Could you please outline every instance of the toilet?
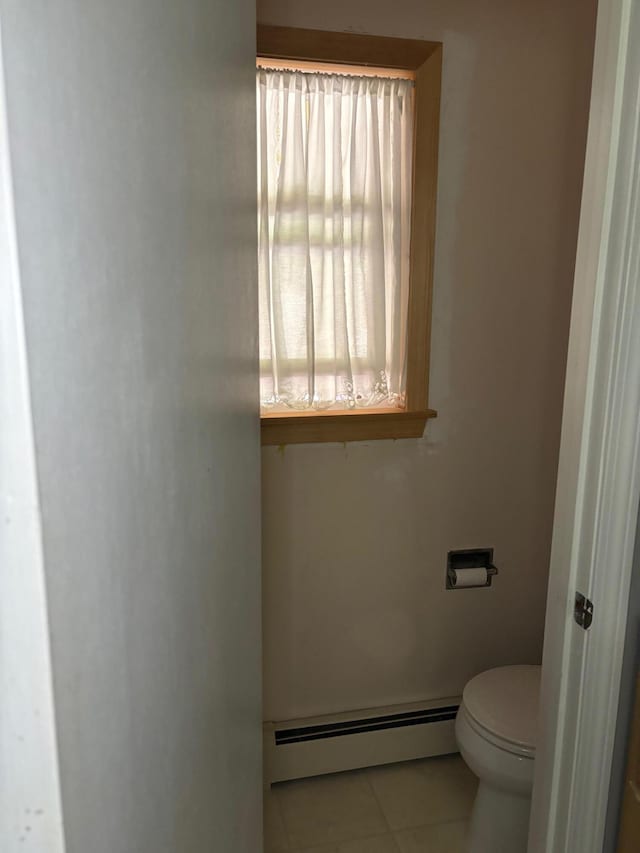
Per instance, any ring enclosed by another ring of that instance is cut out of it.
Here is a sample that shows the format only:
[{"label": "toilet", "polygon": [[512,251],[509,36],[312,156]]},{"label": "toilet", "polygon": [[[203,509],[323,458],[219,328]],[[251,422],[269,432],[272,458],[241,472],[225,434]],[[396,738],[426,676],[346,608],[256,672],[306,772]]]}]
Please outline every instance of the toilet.
[{"label": "toilet", "polygon": [[536,744],[541,667],[521,665],[502,667],[486,671],[473,678],[464,688],[462,701],[455,722],[456,739],[464,761],[479,779],[479,786],[473,808],[468,837],[468,853],[526,853]]}]

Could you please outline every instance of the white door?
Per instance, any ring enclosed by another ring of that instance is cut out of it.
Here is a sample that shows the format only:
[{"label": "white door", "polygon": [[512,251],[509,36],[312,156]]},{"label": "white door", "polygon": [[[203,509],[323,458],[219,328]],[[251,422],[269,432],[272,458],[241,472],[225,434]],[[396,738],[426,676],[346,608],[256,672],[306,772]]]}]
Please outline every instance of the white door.
[{"label": "white door", "polygon": [[[599,10],[590,122],[567,373],[543,665],[541,730],[536,765],[529,853],[598,853],[602,850],[626,622],[626,612],[640,489],[640,3],[636,0],[602,0]],[[587,631],[574,620],[574,599],[578,590],[594,603],[593,622]]]},{"label": "white door", "polygon": [[255,0],[56,0],[55,4],[0,0],[0,300],[1,320],[0,565],[0,848],[3,853],[258,853],[261,849],[261,670],[255,173]]}]

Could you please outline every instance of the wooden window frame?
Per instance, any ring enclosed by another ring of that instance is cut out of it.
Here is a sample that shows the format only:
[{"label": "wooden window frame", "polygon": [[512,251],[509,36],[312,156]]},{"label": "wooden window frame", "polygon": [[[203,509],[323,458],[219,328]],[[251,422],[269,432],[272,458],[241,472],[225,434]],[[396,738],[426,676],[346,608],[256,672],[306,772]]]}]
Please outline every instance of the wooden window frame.
[{"label": "wooden window frame", "polygon": [[428,394],[432,291],[435,241],[439,124],[442,64],[442,43],[305,29],[257,25],[257,57],[286,61],[308,61],[404,70],[415,74],[415,122],[410,253],[410,269],[407,352],[406,409],[367,409],[261,413],[261,441],[263,445],[421,437],[428,419],[438,414],[428,407]]}]

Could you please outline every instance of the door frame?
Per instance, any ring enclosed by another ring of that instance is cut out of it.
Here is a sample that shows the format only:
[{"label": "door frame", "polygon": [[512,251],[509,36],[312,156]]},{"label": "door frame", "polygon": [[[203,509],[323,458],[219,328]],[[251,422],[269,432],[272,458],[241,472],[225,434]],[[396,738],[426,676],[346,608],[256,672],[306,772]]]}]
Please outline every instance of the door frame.
[{"label": "door frame", "polygon": [[[529,853],[602,853],[624,647],[628,601],[640,488],[640,0],[601,0],[598,13],[591,107],[571,323],[545,634],[541,695],[541,717],[532,806]],[[594,625],[586,631],[573,620],[574,596],[578,589],[594,602]]]}]

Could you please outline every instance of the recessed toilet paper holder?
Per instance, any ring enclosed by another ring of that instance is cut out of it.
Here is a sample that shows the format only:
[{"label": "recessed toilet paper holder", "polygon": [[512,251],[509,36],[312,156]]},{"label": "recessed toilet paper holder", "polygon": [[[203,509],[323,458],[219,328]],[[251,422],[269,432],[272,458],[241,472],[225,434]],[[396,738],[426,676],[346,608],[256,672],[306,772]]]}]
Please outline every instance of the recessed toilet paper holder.
[{"label": "recessed toilet paper holder", "polygon": [[[498,575],[498,569],[493,562],[493,547],[484,549],[472,549],[449,551],[447,559],[446,584],[446,589],[453,590],[487,587],[491,587],[493,576]],[[465,579],[466,570],[476,570],[468,574]],[[477,570],[484,570],[481,575]]]}]

